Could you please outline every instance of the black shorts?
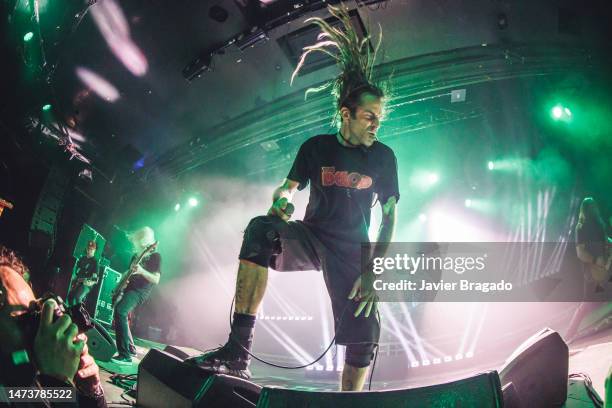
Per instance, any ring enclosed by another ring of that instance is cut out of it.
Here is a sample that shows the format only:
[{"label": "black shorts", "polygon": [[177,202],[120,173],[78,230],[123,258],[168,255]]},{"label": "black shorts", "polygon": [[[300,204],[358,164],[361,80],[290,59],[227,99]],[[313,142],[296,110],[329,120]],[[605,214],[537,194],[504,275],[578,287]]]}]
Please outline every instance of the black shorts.
[{"label": "black shorts", "polygon": [[278,233],[280,237],[280,253],[273,255],[270,261],[270,267],[277,271],[296,271],[317,270],[322,271],[329,296],[331,300],[334,319],[337,344],[345,345],[359,343],[372,343],[377,344],[380,336],[380,324],[377,314],[373,313],[366,319],[364,310],[356,319],[353,314],[360,303],[347,299],[355,280],[360,276],[361,250],[360,243],[349,242],[316,236],[312,229],[300,221],[285,222],[274,216],[266,216],[266,225],[269,221],[270,228]]}]

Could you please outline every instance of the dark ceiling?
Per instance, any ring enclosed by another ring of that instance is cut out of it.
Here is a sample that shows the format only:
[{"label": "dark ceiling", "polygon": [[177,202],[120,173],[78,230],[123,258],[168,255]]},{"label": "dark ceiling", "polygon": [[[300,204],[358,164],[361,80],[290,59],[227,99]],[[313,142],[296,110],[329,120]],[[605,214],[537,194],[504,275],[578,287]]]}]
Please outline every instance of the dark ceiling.
[{"label": "dark ceiling", "polygon": [[[7,37],[17,59],[16,71],[23,108],[19,114],[34,115],[46,98],[54,100],[53,115],[82,137],[78,147],[96,169],[108,176],[120,159],[142,172],[162,171],[173,177],[198,169],[206,164],[243,150],[254,157],[288,160],[301,141],[310,134],[330,130],[331,102],[328,96],[315,96],[304,102],[303,89],[334,77],[335,67],[325,67],[302,76],[290,88],[289,79],[294,66],[281,41],[304,28],[305,17],[327,15],[320,1],[272,2],[266,15],[258,1],[222,0],[218,1],[102,0],[94,4],[40,0],[40,24],[28,21],[29,3],[25,0],[9,1]],[[607,29],[602,7],[566,1],[515,2],[498,0],[458,1],[431,0],[389,1],[349,4],[367,31],[376,37],[380,23],[383,33],[379,72],[393,75],[394,94],[389,120],[381,137],[396,138],[407,132],[487,114],[498,89],[487,85],[504,81],[521,81],[541,76],[543,82],[553,77],[561,81],[582,81],[601,69]],[[41,38],[47,65],[39,69],[31,66],[42,60],[28,60],[21,34],[30,28],[36,33],[35,44]],[[210,69],[189,83],[181,71],[199,55],[211,55]],[[434,105],[455,90],[468,88],[467,102],[448,108]],[[265,28],[265,39],[243,49],[237,45],[249,42],[241,33],[253,31],[255,25]],[[84,74],[102,79],[107,87],[86,80]],[[272,21],[287,9],[294,13],[283,20]],[[508,106],[521,102],[504,98]]]}]

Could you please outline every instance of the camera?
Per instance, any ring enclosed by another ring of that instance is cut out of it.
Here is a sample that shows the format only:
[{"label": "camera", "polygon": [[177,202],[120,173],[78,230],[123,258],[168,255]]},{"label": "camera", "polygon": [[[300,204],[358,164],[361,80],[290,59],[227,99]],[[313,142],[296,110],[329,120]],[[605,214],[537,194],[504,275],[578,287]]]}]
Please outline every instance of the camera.
[{"label": "camera", "polygon": [[77,325],[79,333],[84,333],[94,327],[91,317],[82,304],[78,304],[70,307],[66,306],[60,297],[52,293],[47,293],[42,297],[31,302],[26,312],[16,317],[18,325],[21,329],[30,351],[33,347],[34,341],[39,327],[43,304],[49,299],[53,299],[58,304],[53,313],[53,321],[55,321],[60,317],[65,314],[71,317],[72,322]]},{"label": "camera", "polygon": [[84,333],[95,326],[89,314],[81,303],[71,307],[67,307],[59,296],[48,292],[44,296],[31,302],[28,308],[24,313],[14,317],[23,340],[23,349],[14,351],[9,354],[0,353],[0,381],[6,386],[19,386],[25,384],[30,384],[36,373],[36,369],[33,359],[33,355],[34,341],[39,328],[43,304],[49,299],[55,300],[57,304],[53,314],[53,322],[65,314],[69,315],[73,323],[77,325],[79,333]]}]

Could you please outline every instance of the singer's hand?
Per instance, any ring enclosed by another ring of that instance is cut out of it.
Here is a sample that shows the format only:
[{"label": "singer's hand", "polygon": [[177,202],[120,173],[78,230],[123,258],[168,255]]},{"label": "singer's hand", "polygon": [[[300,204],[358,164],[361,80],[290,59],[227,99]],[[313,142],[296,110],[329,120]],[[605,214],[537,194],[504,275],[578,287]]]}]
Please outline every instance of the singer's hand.
[{"label": "singer's hand", "polygon": [[360,303],[353,316],[357,317],[365,310],[364,316],[368,318],[372,312],[376,315],[378,299],[376,292],[373,288],[373,284],[375,276],[372,272],[366,272],[357,278],[348,297],[348,298]]},{"label": "singer's hand", "polygon": [[292,205],[286,197],[281,197],[277,200],[276,200],[270,208],[267,214],[268,215],[276,216],[280,218],[284,221],[288,221],[291,217],[291,213],[287,214],[286,210],[289,205],[293,206]]}]

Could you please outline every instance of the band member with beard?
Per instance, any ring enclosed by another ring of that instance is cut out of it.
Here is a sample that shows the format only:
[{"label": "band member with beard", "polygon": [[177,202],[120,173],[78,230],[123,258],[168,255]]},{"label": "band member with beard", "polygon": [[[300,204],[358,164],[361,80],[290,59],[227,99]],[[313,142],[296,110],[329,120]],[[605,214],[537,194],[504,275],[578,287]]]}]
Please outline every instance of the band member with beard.
[{"label": "band member with beard", "polygon": [[[128,323],[128,314],[138,306],[148,299],[154,286],[159,283],[161,271],[161,257],[158,252],[154,252],[156,243],[153,229],[149,227],[143,227],[129,235],[134,251],[130,267],[131,276],[127,284],[115,306],[115,312],[114,317],[118,354],[112,358],[113,363],[124,364],[131,364],[131,357],[136,355],[136,350]],[[144,254],[139,263],[134,261]],[[145,253],[149,248],[150,252]]]}]

